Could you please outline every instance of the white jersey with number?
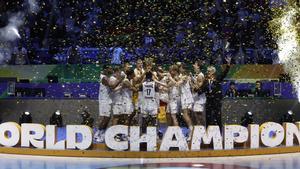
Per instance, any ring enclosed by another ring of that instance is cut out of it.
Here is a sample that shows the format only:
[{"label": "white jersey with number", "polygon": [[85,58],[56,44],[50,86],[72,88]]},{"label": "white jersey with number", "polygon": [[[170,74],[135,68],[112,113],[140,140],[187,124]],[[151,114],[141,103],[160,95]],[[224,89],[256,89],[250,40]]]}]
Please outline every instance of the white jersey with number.
[{"label": "white jersey with number", "polygon": [[155,90],[155,82],[144,82],[142,85],[142,90],[139,94],[139,103],[141,110],[142,114],[147,115],[153,115],[153,116],[157,115],[158,107],[158,101],[157,94]]},{"label": "white jersey with number", "polygon": [[155,99],[155,82],[144,82],[143,85],[143,95],[144,99]]}]

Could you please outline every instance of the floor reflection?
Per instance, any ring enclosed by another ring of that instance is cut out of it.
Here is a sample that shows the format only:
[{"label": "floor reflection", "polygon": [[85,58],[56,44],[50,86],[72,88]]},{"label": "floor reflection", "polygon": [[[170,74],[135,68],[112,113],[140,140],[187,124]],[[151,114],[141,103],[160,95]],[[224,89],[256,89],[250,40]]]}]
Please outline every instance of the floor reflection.
[{"label": "floor reflection", "polygon": [[241,157],[215,158],[191,158],[147,159],[115,159],[83,158],[73,158],[51,157],[29,156],[10,155],[0,154],[0,168],[3,169],[128,169],[126,168],[135,169],[147,168],[150,169],[169,169],[173,168],[178,169],[189,169],[193,168],[198,169],[295,169],[300,168],[300,153],[296,154],[276,155],[261,156]]}]

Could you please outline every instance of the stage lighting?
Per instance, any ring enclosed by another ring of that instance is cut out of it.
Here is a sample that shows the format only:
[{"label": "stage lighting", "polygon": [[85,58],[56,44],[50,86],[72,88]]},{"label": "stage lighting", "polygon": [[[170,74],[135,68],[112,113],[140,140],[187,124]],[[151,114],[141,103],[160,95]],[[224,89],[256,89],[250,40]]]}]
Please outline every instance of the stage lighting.
[{"label": "stage lighting", "polygon": [[48,82],[49,83],[58,83],[58,76],[55,76],[49,75],[47,76]]},{"label": "stage lighting", "polygon": [[295,121],[294,114],[292,110],[289,110],[287,113],[282,116],[281,121],[282,124],[286,122],[291,123],[295,123]]},{"label": "stage lighting", "polygon": [[249,124],[253,124],[253,113],[250,111],[246,113],[245,114],[241,119],[241,125],[245,127],[248,127]]},{"label": "stage lighting", "polygon": [[84,110],[81,114],[82,122],[81,123],[82,125],[86,125],[92,128],[93,128],[94,120],[91,116],[90,118],[90,113],[88,111]]},{"label": "stage lighting", "polygon": [[89,97],[85,94],[79,94],[79,98],[86,98]]},{"label": "stage lighting", "polygon": [[22,123],[32,123],[32,117],[29,111],[27,111],[23,112],[20,116],[19,121],[20,126]]},{"label": "stage lighting", "polygon": [[67,98],[71,98],[72,97],[72,93],[68,92],[64,92],[64,97]]},{"label": "stage lighting", "polygon": [[50,124],[52,125],[56,125],[58,127],[63,127],[63,118],[62,118],[60,110],[58,110],[54,112],[50,118]]}]

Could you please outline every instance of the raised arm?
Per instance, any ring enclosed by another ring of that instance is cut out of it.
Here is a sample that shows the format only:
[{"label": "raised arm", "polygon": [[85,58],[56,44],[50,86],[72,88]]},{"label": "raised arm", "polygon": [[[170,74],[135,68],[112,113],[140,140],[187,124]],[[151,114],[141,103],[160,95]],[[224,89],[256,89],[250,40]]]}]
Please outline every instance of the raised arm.
[{"label": "raised arm", "polygon": [[132,84],[129,80],[124,80],[122,84],[123,87],[125,88],[129,88],[131,90],[136,92],[137,91],[139,90],[133,85]]},{"label": "raised arm", "polygon": [[109,79],[109,83],[108,83],[110,88],[113,90],[119,86],[123,81],[125,77],[120,78],[122,79],[110,80]]},{"label": "raised arm", "polygon": [[193,91],[197,92],[198,90],[199,92],[200,88],[202,88],[204,84],[204,77],[202,77],[198,75],[195,79],[195,80],[191,82],[191,84]]},{"label": "raised arm", "polygon": [[166,87],[167,89],[168,85],[159,81],[155,79],[153,79],[155,83],[159,85],[160,86]]},{"label": "raised arm", "polygon": [[178,86],[182,85],[182,84],[187,82],[189,79],[189,77],[185,75],[186,76],[181,76],[183,77],[179,78],[179,82],[178,80],[176,84]]},{"label": "raised arm", "polygon": [[228,57],[224,59],[227,61],[225,62],[227,62],[225,70],[221,73],[223,74],[218,78],[219,81],[223,81],[226,77],[230,69],[231,63],[231,59],[232,58]]}]

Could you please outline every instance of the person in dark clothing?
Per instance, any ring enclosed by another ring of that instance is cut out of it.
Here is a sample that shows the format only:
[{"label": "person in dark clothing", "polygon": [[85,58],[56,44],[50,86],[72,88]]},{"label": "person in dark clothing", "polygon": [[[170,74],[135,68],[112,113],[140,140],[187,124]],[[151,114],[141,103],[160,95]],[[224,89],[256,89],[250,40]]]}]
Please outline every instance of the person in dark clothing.
[{"label": "person in dark clothing", "polygon": [[264,97],[265,95],[265,93],[262,89],[262,83],[260,81],[256,81],[255,87],[253,91],[255,97]]},{"label": "person in dark clothing", "polygon": [[233,98],[240,96],[239,95],[239,94],[234,82],[230,82],[230,87],[227,91],[226,93],[226,97]]},{"label": "person in dark clothing", "polygon": [[222,82],[226,76],[229,71],[230,68],[231,58],[226,58],[227,65],[221,76],[217,76],[216,73],[216,68],[213,66],[209,66],[207,70],[207,74],[202,89],[198,92],[201,93],[205,93],[207,98],[206,107],[206,124],[207,126],[212,125],[218,125],[222,130],[222,125],[221,112],[223,95],[222,94]]}]

